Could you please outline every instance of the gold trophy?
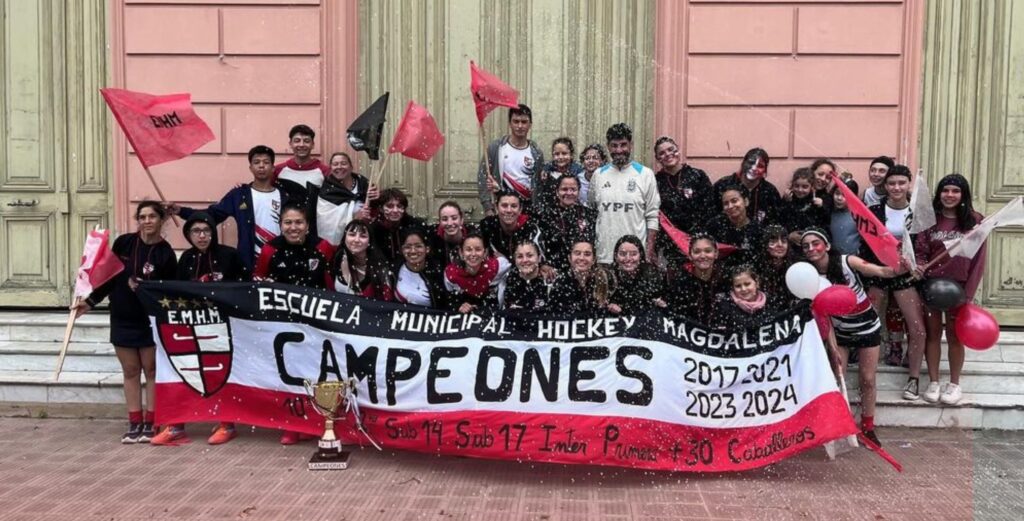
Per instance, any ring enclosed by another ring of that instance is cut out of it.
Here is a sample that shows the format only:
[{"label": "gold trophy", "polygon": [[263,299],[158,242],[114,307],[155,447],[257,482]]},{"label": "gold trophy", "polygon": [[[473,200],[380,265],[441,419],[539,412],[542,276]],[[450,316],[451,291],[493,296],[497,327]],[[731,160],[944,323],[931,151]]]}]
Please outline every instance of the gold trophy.
[{"label": "gold trophy", "polygon": [[338,411],[345,403],[347,394],[353,390],[354,380],[330,381],[312,383],[307,380],[304,384],[311,403],[316,411],[325,418],[324,432],[318,443],[318,449],[311,458],[308,464],[308,470],[342,470],[347,469],[350,452],[342,450],[341,441],[335,436],[334,427],[334,422],[339,419]]}]

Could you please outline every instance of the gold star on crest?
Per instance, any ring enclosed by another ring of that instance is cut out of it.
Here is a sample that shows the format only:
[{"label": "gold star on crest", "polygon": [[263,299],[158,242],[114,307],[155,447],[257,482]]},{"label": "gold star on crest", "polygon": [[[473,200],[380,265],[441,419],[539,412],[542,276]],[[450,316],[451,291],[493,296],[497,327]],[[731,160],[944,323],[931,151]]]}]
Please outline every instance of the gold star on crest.
[{"label": "gold star on crest", "polygon": [[187,307],[189,303],[189,301],[183,298],[179,297],[175,302],[179,309]]},{"label": "gold star on crest", "polygon": [[165,296],[164,298],[158,301],[161,306],[165,309],[169,309],[170,305],[171,305],[171,301]]}]

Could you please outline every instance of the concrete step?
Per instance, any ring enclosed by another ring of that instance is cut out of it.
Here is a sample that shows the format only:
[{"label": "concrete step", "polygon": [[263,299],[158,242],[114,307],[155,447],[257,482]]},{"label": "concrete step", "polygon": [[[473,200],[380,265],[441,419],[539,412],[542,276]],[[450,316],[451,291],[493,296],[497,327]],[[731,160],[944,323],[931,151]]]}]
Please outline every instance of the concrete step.
[{"label": "concrete step", "polygon": [[58,380],[53,381],[53,369],[42,371],[0,371],[0,402],[47,404],[122,404],[124,400],[122,388],[123,380],[119,369],[115,372],[62,372]]},{"label": "concrete step", "polygon": [[[0,312],[0,341],[62,342],[68,318],[68,313],[46,312],[7,312]],[[95,311],[87,314],[77,319],[72,334],[71,342],[109,342],[109,315],[103,311]]]},{"label": "concrete step", "polygon": [[[910,401],[902,399],[902,391],[880,390],[877,397],[875,423],[880,426],[934,427],[943,428],[953,427],[975,429],[1024,430],[1024,403],[1019,395],[977,393],[964,392],[962,401],[956,406],[926,403],[922,400]],[[859,418],[859,395],[852,391],[849,396],[854,408],[855,418]]]},{"label": "concrete step", "polygon": [[[965,362],[960,381],[961,387],[966,391],[989,394],[1016,395],[1024,404],[1024,363],[1012,362],[981,362],[972,361]],[[901,391],[907,382],[908,370],[902,367],[880,366],[876,374],[876,385],[880,391]],[[857,389],[859,385],[857,366],[849,368],[845,376],[848,389]],[[948,365],[943,364],[940,368],[940,382],[945,383],[949,381]],[[923,392],[929,381],[926,371],[922,370],[920,381],[920,391]]]}]

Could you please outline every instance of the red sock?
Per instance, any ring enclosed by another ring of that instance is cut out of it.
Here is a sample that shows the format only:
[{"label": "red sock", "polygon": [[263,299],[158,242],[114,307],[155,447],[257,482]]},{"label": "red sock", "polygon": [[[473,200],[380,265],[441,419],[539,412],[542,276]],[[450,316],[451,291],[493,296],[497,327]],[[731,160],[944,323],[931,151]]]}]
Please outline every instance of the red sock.
[{"label": "red sock", "polygon": [[145,413],[144,419],[144,423],[153,423],[154,419],[154,412],[149,410],[148,409]]},{"label": "red sock", "polygon": [[862,415],[862,430],[866,431],[870,431],[874,430],[874,417],[872,416]]},{"label": "red sock", "polygon": [[143,415],[141,410],[137,410],[135,411],[129,411],[128,416],[129,422],[134,424],[137,423],[142,423]]}]

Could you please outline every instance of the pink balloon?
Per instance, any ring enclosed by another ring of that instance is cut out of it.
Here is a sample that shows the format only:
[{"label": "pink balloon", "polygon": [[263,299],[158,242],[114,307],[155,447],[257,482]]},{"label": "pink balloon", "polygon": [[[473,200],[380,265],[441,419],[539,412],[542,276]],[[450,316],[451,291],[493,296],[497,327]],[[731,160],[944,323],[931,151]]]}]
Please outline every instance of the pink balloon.
[{"label": "pink balloon", "polygon": [[956,335],[965,346],[977,350],[986,350],[995,345],[999,338],[999,326],[993,315],[984,309],[972,303],[968,303],[957,309],[954,328]]},{"label": "pink balloon", "polygon": [[819,293],[812,301],[812,309],[817,313],[824,316],[841,315],[849,314],[856,308],[857,302],[856,296],[852,290],[846,285],[832,285]]}]

